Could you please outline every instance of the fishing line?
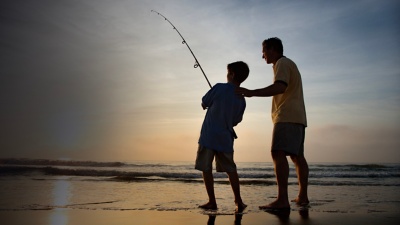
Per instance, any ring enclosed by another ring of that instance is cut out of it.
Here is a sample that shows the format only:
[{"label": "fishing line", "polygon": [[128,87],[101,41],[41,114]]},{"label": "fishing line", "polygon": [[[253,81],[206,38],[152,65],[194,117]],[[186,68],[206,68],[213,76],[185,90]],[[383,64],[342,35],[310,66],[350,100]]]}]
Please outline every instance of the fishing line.
[{"label": "fishing line", "polygon": [[182,44],[186,44],[187,47],[191,53],[195,60],[194,68],[195,68],[199,67],[203,74],[207,82],[211,89],[212,87],[212,86],[209,81],[205,73],[196,57],[193,52],[184,38],[178,30],[165,16],[158,12],[154,10],[151,10],[151,12],[157,13],[157,14],[165,19],[173,28],[179,35],[182,39]]}]

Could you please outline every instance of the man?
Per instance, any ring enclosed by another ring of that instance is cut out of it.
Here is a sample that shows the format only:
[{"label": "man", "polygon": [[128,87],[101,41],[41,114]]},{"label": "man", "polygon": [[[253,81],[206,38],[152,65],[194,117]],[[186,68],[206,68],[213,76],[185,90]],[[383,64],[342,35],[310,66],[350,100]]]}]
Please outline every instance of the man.
[{"label": "man", "polygon": [[217,204],[214,191],[214,183],[212,171],[212,164],[215,157],[216,160],[216,168],[217,172],[226,172],[228,176],[235,197],[236,211],[241,212],[248,206],[243,203],[240,193],[240,188],[239,179],[236,166],[233,155],[234,153],[233,148],[234,140],[237,136],[232,128],[242,121],[243,115],[246,105],[244,97],[235,94],[235,88],[239,86],[249,76],[249,69],[247,64],[241,61],[227,64],[227,83],[218,83],[208,91],[202,99],[202,108],[208,110],[202,125],[199,141],[199,146],[197,154],[195,168],[203,172],[203,178],[209,199],[207,203],[198,207],[209,210],[213,210],[217,209]]},{"label": "man", "polygon": [[276,200],[269,204],[260,207],[260,209],[271,210],[291,209],[288,198],[288,186],[289,168],[288,161],[286,157],[290,156],[295,165],[300,187],[298,197],[292,201],[300,205],[306,205],[309,203],[307,191],[309,170],[307,162],[304,156],[304,146],[305,128],[307,125],[306,114],[303,95],[301,76],[295,63],[283,55],[283,46],[281,40],[275,37],[263,41],[262,46],[263,57],[267,64],[273,64],[274,78],[274,83],[267,87],[254,90],[250,90],[243,88],[237,88],[236,93],[241,94],[247,97],[266,97],[273,96],[272,105],[272,118],[274,125],[271,150],[278,187],[278,195]]}]

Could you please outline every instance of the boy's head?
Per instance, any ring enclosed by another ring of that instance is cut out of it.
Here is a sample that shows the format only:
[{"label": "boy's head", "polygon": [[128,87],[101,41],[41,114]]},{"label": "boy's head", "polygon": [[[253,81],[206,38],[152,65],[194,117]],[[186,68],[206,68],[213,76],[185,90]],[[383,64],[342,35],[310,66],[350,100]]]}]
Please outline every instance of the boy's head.
[{"label": "boy's head", "polygon": [[234,62],[227,65],[228,74],[227,79],[228,77],[228,82],[234,82],[238,84],[238,85],[242,83],[242,82],[246,80],[249,74],[249,69],[248,65],[245,62],[239,61],[235,62]]}]

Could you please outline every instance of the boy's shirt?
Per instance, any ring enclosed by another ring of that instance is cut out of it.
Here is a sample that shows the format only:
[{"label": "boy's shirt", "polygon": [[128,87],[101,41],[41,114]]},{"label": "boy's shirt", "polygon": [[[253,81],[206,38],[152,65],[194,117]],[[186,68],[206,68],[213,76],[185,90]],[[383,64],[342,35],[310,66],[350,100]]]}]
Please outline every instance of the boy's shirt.
[{"label": "boy's shirt", "polygon": [[199,141],[199,144],[207,148],[220,152],[233,152],[233,144],[235,136],[233,128],[235,126],[242,121],[244,110],[245,112],[246,103],[244,97],[235,94],[235,85],[228,83],[218,83],[208,91],[202,99],[204,106],[208,108],[201,130]]}]

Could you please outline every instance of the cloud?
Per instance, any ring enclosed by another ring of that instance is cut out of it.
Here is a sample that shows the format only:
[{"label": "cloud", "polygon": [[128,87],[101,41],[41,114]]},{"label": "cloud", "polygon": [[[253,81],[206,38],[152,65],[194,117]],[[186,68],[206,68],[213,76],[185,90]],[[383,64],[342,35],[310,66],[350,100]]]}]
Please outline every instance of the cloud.
[{"label": "cloud", "polygon": [[398,129],[393,129],[385,127],[369,127],[365,128],[340,125],[328,125],[328,126],[309,128],[307,129],[306,146],[307,155],[310,161],[335,162],[398,162],[400,155],[398,149],[400,145],[399,137],[400,133]]},{"label": "cloud", "polygon": [[[248,88],[263,88],[272,82],[272,68],[261,59],[261,41],[274,35],[282,38],[287,56],[296,62],[302,75],[309,122],[308,147],[312,153],[311,158],[315,161],[325,160],[327,155],[339,152],[331,159],[344,160],[392,160],[393,149],[397,149],[399,144],[391,134],[399,134],[400,88],[396,85],[400,82],[398,13],[399,5],[397,1],[308,2],[240,1],[96,1],[5,0],[0,2],[0,102],[1,106],[0,115],[0,148],[5,149],[0,156],[20,157],[85,158],[96,157],[106,159],[112,156],[124,159],[128,156],[137,159],[149,157],[143,149],[151,149],[153,157],[168,147],[175,152],[182,152],[196,141],[205,112],[199,107],[201,98],[209,88],[200,70],[193,68],[194,60],[179,36],[165,20],[149,10],[156,9],[172,21],[183,35],[198,59],[211,83],[226,82],[226,63],[239,60],[246,61],[250,67],[250,75],[243,85]],[[262,154],[270,161],[268,150],[271,125],[270,114],[271,98],[250,98],[243,122],[237,127],[240,138],[237,143],[239,159],[258,160]],[[385,154],[375,155],[379,146],[383,146]],[[370,156],[363,159],[360,155]]]}]

